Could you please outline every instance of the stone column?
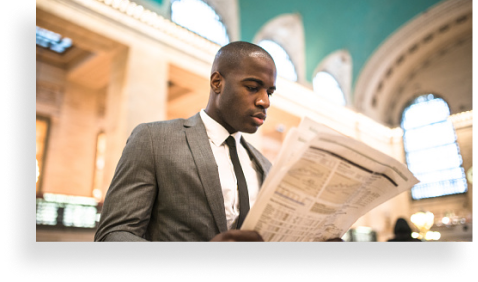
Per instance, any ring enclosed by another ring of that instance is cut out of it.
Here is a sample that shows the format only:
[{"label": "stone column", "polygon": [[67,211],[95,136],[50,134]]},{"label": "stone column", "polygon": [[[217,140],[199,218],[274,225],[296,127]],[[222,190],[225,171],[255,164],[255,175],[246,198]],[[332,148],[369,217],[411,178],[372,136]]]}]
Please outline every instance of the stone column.
[{"label": "stone column", "polygon": [[112,58],[111,78],[107,93],[106,103],[105,130],[107,138],[107,143],[103,191],[103,199],[110,184],[127,139],[135,127],[141,123],[162,120],[166,118],[166,111],[168,84],[168,62],[159,48],[141,46],[132,45],[126,50],[120,52]]}]

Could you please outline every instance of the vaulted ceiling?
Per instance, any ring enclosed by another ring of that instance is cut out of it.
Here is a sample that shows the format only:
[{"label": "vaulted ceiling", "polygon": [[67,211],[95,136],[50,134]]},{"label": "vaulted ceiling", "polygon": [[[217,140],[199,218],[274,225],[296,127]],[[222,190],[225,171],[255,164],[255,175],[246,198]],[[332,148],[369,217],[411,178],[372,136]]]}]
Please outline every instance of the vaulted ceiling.
[{"label": "vaulted ceiling", "polygon": [[[297,15],[303,26],[303,48],[293,49],[302,51],[304,80],[298,82],[310,88],[314,71],[328,56],[340,50],[346,51],[351,60],[350,99],[347,106],[370,117],[383,124],[394,127],[398,126],[402,109],[413,96],[428,93],[441,94],[450,105],[452,113],[471,110],[471,26],[472,13],[470,0],[362,0],[358,1],[336,0],[294,0],[204,0],[221,16],[229,32],[231,40],[242,40],[252,42],[267,24],[283,15]],[[113,42],[96,40],[94,34],[85,40],[87,31],[77,26],[70,36],[77,44],[63,56],[43,51],[38,47],[37,57],[68,70],[68,78],[96,89],[103,87],[107,81],[107,67],[97,67],[109,65]],[[180,108],[187,100],[183,92],[196,88],[174,81],[174,73],[184,73],[173,68],[171,72],[169,103]],[[131,0],[169,19],[172,0]],[[55,20],[37,10],[37,25],[59,31],[72,29],[67,21]],[[196,95],[198,101],[205,101],[204,95]],[[204,80],[196,85],[208,86]],[[419,68],[421,75],[415,76]],[[446,86],[440,85],[447,82]]]},{"label": "vaulted ceiling", "polygon": [[[353,60],[353,85],[364,65],[375,50],[391,35],[413,18],[419,16],[442,0],[363,0],[357,1],[339,0],[322,0],[318,1],[302,0],[291,1],[287,0],[205,0],[223,17],[238,17],[239,36],[236,40],[252,41],[256,33],[269,21],[283,14],[297,13],[301,16],[304,27],[305,43],[306,79],[311,83],[313,73],[318,64],[329,54],[340,49],[345,49],[349,51]],[[140,0],[135,2],[147,5],[166,18],[170,16],[170,4],[173,0]],[[238,8],[237,15],[232,15],[224,11],[234,9],[237,4]],[[228,18],[224,22],[235,22]]]}]

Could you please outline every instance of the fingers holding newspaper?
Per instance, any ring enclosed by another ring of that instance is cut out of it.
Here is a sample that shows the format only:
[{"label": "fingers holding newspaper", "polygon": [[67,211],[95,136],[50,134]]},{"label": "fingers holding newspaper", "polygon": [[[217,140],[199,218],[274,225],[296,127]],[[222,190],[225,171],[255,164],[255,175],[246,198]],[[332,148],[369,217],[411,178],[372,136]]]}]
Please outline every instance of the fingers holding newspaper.
[{"label": "fingers holding newspaper", "polygon": [[[264,242],[263,238],[262,237],[259,233],[255,231],[245,230],[230,230],[225,232],[224,232],[217,235],[211,239],[211,242]],[[343,242],[345,241],[340,238],[336,237],[331,239],[326,240],[326,242]]]},{"label": "fingers holding newspaper", "polygon": [[326,242],[344,242],[344,240],[340,238],[336,237],[337,238],[334,238],[326,240]]},{"label": "fingers holding newspaper", "polygon": [[262,242],[264,241],[262,237],[259,233],[255,231],[243,230],[230,230],[225,232],[224,232],[217,235],[211,239],[211,242]]}]

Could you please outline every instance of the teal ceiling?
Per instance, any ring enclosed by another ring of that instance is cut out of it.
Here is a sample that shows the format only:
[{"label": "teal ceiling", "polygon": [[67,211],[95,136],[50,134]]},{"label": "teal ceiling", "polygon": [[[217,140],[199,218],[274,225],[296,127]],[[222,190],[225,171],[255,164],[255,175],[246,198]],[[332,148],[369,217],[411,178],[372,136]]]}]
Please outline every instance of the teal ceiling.
[{"label": "teal ceiling", "polygon": [[310,82],[314,71],[318,64],[329,54],[340,49],[345,49],[349,51],[352,57],[353,67],[353,85],[367,60],[385,39],[408,21],[426,10],[441,1],[437,0],[319,0],[315,1],[303,0],[238,0],[240,9],[240,27],[241,40],[252,41],[255,35],[268,21],[281,14],[288,13],[298,13],[302,16],[305,36],[306,79]]},{"label": "teal ceiling", "polygon": [[[239,14],[240,40],[252,41],[257,32],[270,20],[282,14],[297,13],[301,15],[303,21],[305,36],[305,42],[306,80],[311,82],[314,70],[325,57],[335,51],[342,49],[348,50],[352,56],[353,70],[353,87],[358,76],[367,61],[373,53],[391,34],[395,32],[406,23],[441,1],[442,0],[238,0]],[[139,2],[150,2],[156,7],[155,11],[169,18],[170,4],[171,0],[135,0]],[[204,0],[212,4],[217,1]]]}]

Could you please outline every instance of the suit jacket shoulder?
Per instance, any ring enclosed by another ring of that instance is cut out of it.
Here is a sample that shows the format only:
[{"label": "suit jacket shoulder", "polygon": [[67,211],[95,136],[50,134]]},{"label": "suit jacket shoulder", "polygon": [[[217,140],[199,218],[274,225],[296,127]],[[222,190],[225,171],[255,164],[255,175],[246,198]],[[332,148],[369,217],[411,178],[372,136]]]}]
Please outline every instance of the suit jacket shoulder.
[{"label": "suit jacket shoulder", "polygon": [[[96,241],[109,240],[124,240],[128,241],[145,239],[151,241],[207,241],[219,233],[227,230],[224,202],[217,166],[210,146],[205,127],[198,113],[191,118],[145,123],[138,125],[131,134],[124,149],[105,199],[101,218],[95,238]],[[257,150],[244,140],[240,140],[257,164],[264,178],[270,168],[270,162]]]}]

